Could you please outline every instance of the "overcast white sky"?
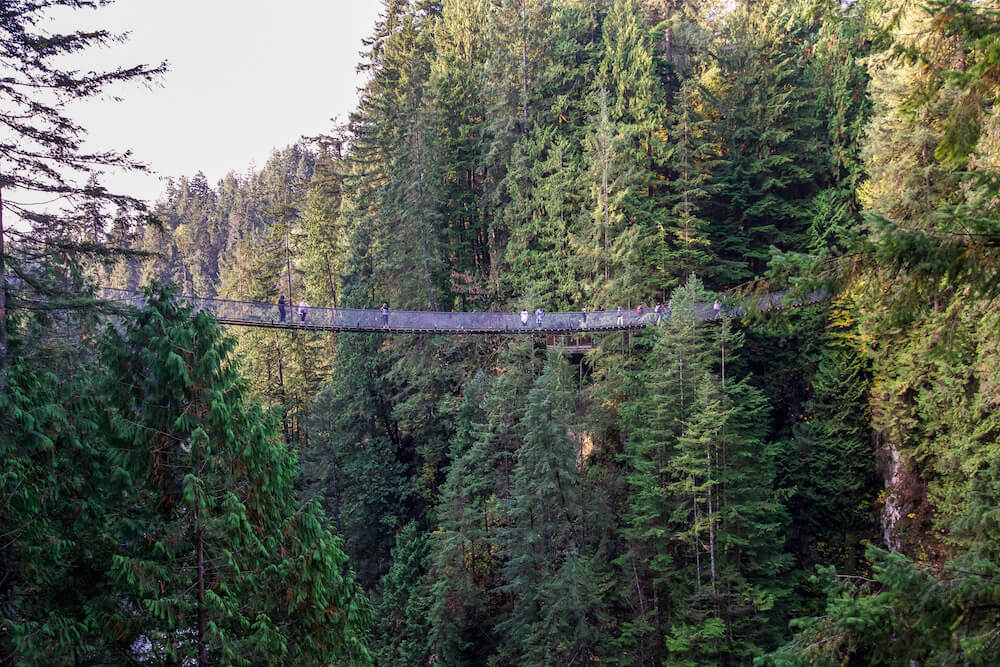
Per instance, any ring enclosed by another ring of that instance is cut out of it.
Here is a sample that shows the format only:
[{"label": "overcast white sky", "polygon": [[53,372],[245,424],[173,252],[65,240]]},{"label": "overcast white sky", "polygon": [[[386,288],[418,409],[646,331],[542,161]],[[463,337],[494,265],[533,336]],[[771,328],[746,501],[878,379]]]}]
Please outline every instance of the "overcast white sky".
[{"label": "overcast white sky", "polygon": [[129,85],[113,91],[124,100],[93,100],[79,106],[70,114],[88,129],[89,148],[129,150],[159,173],[159,177],[127,176],[107,180],[107,186],[152,201],[164,191],[160,177],[192,176],[201,169],[212,185],[227,172],[262,166],[273,150],[294,142],[301,136],[330,131],[333,117],[344,122],[357,103],[357,88],[364,82],[355,72],[364,38],[370,35],[383,5],[379,0],[122,0],[99,11],[72,11],[73,21],[81,28],[101,27],[130,34],[129,42],[71,61],[72,67],[83,70],[168,60],[170,71],[157,88]]}]

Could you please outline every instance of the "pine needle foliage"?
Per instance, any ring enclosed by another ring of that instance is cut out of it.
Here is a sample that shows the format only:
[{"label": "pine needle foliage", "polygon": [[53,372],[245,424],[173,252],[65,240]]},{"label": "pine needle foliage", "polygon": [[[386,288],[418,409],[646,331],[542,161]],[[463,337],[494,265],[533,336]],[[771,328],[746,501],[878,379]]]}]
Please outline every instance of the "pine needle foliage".
[{"label": "pine needle foliage", "polygon": [[160,660],[247,664],[282,661],[328,664],[341,661],[367,662],[365,639],[372,611],[355,583],[338,540],[323,527],[324,518],[316,503],[300,505],[293,490],[296,457],[281,444],[274,422],[246,399],[247,387],[231,357],[233,343],[206,312],[193,316],[170,292],[149,290],[146,310],[139,311],[122,335],[112,328],[102,348],[108,365],[106,388],[111,409],[106,415],[112,458],[119,472],[117,510],[113,526],[123,546],[110,562],[110,576],[122,603],[110,606],[104,622]]}]

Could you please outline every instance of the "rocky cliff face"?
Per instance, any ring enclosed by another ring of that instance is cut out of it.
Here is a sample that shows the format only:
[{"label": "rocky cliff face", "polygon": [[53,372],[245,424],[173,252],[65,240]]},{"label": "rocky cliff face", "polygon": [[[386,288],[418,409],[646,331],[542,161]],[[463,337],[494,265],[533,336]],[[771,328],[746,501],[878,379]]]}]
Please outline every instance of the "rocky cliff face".
[{"label": "rocky cliff face", "polygon": [[881,436],[877,445],[876,454],[884,484],[882,498],[882,544],[887,550],[901,552],[921,560],[943,561],[950,557],[950,550],[940,539],[934,528],[935,509],[928,495],[928,484],[922,476],[918,465],[890,438]]},{"label": "rocky cliff face", "polygon": [[882,517],[882,531],[884,547],[892,551],[898,551],[900,547],[900,542],[893,534],[897,524],[906,511],[903,499],[903,491],[907,485],[903,482],[906,477],[899,450],[892,441],[887,441],[878,450],[885,487]]}]

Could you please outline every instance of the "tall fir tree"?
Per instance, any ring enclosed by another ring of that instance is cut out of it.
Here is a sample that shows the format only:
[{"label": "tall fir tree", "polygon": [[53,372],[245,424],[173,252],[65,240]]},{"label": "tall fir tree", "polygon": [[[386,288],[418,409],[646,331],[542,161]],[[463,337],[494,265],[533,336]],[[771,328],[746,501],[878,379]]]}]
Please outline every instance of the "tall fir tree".
[{"label": "tall fir tree", "polygon": [[495,540],[504,558],[502,590],[511,595],[511,616],[496,627],[501,636],[500,655],[503,664],[547,665],[555,663],[580,664],[599,659],[604,638],[599,630],[604,585],[593,547],[588,542],[588,521],[583,478],[578,467],[579,451],[572,432],[578,431],[575,382],[568,362],[559,350],[550,350],[544,367],[532,386],[521,422],[523,442],[515,453],[511,493],[506,505],[507,522]]},{"label": "tall fir tree", "polygon": [[109,366],[108,397],[113,406],[106,423],[119,473],[115,483],[120,495],[114,528],[124,546],[109,565],[118,605],[108,604],[104,624],[134,642],[148,642],[147,652],[168,661],[196,660],[201,665],[211,660],[241,664],[282,659],[326,662],[334,655],[351,662],[368,660],[365,639],[372,612],[348,570],[339,541],[322,527],[323,516],[315,503],[299,506],[292,485],[296,462],[260,409],[244,402],[245,388],[231,359],[232,343],[205,312],[193,317],[167,293],[149,292],[147,307],[122,336],[110,329],[104,350]]}]

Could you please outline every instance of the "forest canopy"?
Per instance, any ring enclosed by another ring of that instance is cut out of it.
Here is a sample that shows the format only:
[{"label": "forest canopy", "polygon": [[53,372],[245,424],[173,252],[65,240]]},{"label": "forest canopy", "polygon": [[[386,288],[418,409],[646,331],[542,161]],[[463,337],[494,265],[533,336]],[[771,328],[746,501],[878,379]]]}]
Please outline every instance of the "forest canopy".
[{"label": "forest canopy", "polygon": [[[348,123],[274,152],[265,165],[210,182],[201,172],[172,178],[146,221],[96,221],[94,238],[65,218],[36,221],[62,252],[50,257],[19,237],[6,249],[7,263],[38,279],[17,286],[61,306],[39,309],[15,294],[3,316],[10,344],[0,396],[0,567],[2,664],[131,662],[414,665],[993,664],[998,651],[1000,455],[998,308],[1000,158],[997,62],[1000,8],[995,2],[596,0],[386,0],[357,66],[369,76]],[[668,316],[644,329],[557,337],[315,332],[304,327],[231,329],[184,305],[189,296],[334,307],[456,311],[589,311],[669,305]],[[77,292],[98,286],[145,290],[145,306],[133,311],[64,307],[68,277]],[[780,308],[750,314],[726,307],[705,319],[702,306],[766,293],[784,295]],[[53,3],[12,3],[3,10],[5,26]]]}]

